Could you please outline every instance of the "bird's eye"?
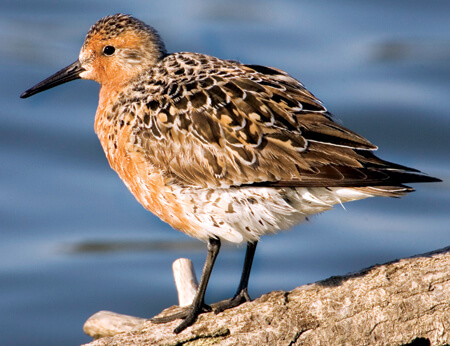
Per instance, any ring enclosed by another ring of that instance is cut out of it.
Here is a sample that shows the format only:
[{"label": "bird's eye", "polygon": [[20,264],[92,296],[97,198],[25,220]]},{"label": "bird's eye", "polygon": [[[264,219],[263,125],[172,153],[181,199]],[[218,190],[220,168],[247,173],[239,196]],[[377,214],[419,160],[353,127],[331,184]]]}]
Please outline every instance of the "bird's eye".
[{"label": "bird's eye", "polygon": [[111,55],[115,52],[115,48],[112,46],[105,46],[103,50],[103,53],[106,55]]}]

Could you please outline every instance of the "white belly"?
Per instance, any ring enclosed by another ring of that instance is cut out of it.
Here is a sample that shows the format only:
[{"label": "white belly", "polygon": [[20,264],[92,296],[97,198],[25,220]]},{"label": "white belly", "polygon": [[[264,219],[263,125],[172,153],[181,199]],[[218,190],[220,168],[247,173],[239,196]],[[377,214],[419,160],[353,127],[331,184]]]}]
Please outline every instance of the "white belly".
[{"label": "white belly", "polygon": [[262,235],[274,233],[291,227],[305,220],[308,216],[331,209],[333,205],[374,196],[377,195],[351,188],[277,188],[250,187],[246,188],[206,189],[177,189],[173,191],[178,202],[182,205],[186,216],[194,223],[198,225],[200,239],[205,241],[212,236],[235,243],[258,240]]}]

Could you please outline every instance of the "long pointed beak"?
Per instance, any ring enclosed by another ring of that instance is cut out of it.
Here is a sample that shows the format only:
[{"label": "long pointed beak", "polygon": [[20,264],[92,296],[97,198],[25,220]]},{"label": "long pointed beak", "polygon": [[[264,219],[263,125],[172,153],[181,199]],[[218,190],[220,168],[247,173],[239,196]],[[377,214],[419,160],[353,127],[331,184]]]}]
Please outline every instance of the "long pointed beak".
[{"label": "long pointed beak", "polygon": [[38,93],[49,89],[67,82],[81,78],[79,74],[85,71],[78,60],[73,63],[57,72],[48,78],[39,83],[21,94],[20,98],[26,98]]}]

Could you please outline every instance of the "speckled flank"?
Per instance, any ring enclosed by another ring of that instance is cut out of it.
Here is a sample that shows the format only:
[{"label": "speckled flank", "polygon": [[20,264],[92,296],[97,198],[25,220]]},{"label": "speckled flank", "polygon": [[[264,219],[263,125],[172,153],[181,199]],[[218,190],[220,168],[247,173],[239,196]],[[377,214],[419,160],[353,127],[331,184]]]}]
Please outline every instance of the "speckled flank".
[{"label": "speckled flank", "polygon": [[381,160],[372,153],[377,148],[366,139],[336,123],[323,104],[299,82],[284,72],[275,68],[244,64],[195,53],[181,53],[167,54],[162,41],[154,29],[131,16],[119,14],[100,19],[89,31],[80,53],[81,78],[95,80],[101,84],[100,98],[95,121],[95,128],[110,164],[141,204],[175,228],[202,240],[214,237],[237,243],[258,240],[260,236],[288,228],[304,220],[310,215],[330,209],[333,205],[373,196],[399,196],[412,190],[401,183],[433,180],[415,170]]}]

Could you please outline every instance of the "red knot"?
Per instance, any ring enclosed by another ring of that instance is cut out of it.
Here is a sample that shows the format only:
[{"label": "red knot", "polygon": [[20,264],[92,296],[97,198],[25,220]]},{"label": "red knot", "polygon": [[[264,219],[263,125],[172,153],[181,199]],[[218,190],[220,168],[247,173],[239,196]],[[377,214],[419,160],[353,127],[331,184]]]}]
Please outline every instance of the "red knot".
[{"label": "red knot", "polygon": [[185,319],[174,331],[178,333],[194,323],[199,313],[212,310],[204,301],[205,290],[222,240],[237,243],[248,242],[241,280],[235,297],[215,304],[216,313],[250,300],[247,290],[251,267],[257,243],[262,235],[276,233],[302,222],[310,215],[329,210],[333,205],[374,196],[398,197],[413,190],[404,183],[440,181],[414,169],[380,159],[373,154],[377,147],[361,136],[335,122],[323,104],[298,81],[280,69],[256,65],[250,65],[201,54],[187,52],[168,54],[156,30],[130,15],[116,14],[101,19],[90,28],[77,61],[22,94],[24,98],[66,82],[80,78],[93,80],[101,84],[98,109],[95,118],[95,130],[110,164],[136,198],[143,206],[176,229],[208,243],[208,252],[197,294],[192,304],[180,313],[164,318],[153,318],[156,324],[180,318]]}]

